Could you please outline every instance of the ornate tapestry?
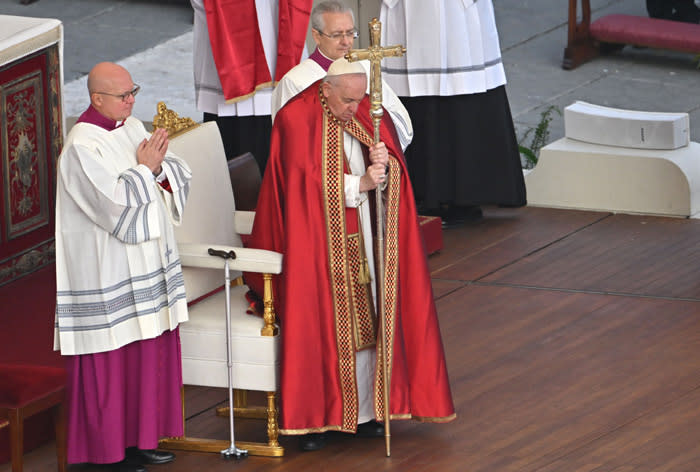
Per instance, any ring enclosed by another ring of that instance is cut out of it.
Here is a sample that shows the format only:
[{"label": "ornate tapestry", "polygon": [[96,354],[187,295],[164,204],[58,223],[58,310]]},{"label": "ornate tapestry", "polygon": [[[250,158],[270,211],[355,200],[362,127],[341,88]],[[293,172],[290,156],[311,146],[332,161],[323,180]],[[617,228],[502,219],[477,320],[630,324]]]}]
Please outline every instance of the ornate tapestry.
[{"label": "ornate tapestry", "polygon": [[0,138],[2,183],[0,189],[0,286],[54,262],[54,236],[55,176],[56,162],[62,146],[61,80],[58,45],[54,44],[32,54],[0,67]]}]

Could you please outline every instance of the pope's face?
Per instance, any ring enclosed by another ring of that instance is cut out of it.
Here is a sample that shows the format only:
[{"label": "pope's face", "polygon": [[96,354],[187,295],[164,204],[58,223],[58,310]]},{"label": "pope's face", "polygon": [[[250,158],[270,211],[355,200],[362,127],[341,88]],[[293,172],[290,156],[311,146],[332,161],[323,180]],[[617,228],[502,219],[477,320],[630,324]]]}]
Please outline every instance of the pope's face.
[{"label": "pope's face", "polygon": [[349,74],[347,75],[338,76],[331,82],[324,82],[322,86],[323,93],[331,113],[339,120],[343,122],[350,121],[356,112],[359,104],[365,96],[367,84],[365,74]]},{"label": "pope's face", "polygon": [[345,55],[353,46],[355,29],[352,17],[349,13],[329,13],[322,14],[324,25],[323,31],[318,31],[312,28],[312,36],[317,46],[324,55],[330,59],[335,60]]}]

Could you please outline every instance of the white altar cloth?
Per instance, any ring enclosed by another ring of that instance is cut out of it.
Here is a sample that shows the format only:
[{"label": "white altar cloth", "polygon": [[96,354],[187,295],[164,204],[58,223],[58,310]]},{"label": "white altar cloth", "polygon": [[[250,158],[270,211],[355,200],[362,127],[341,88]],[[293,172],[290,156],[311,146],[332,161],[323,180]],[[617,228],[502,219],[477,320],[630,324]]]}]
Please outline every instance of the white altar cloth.
[{"label": "white altar cloth", "polygon": [[51,44],[58,43],[62,63],[63,30],[61,21],[56,19],[25,17],[6,15],[0,15],[0,66],[26,56]]}]

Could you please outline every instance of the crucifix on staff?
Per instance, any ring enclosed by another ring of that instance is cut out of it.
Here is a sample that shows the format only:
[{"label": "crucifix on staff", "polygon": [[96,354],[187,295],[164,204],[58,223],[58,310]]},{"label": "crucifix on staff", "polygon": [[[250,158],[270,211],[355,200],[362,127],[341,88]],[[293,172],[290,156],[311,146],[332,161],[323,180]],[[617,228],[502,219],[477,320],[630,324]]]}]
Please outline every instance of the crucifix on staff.
[{"label": "crucifix on staff", "polygon": [[379,125],[383,115],[382,104],[382,94],[381,61],[386,57],[401,57],[406,51],[405,47],[399,45],[384,47],[380,46],[381,30],[381,23],[375,17],[369,22],[370,42],[370,46],[366,49],[354,49],[349,51],[344,57],[351,62],[363,60],[369,60],[370,64],[370,113],[374,126],[374,142],[379,143]]}]

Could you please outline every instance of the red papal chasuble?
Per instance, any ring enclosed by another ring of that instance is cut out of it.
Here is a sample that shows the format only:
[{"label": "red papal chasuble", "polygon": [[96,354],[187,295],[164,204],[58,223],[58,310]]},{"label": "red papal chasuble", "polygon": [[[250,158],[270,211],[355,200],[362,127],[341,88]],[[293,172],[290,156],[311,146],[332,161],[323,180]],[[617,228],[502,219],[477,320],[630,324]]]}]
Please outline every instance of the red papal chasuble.
[{"label": "red papal chasuble", "polygon": [[[275,306],[282,336],[281,369],[280,426],[284,435],[333,430],[353,433],[357,426],[357,396],[355,364],[355,351],[363,347],[353,334],[355,303],[353,284],[345,282],[354,278],[351,234],[356,231],[355,219],[344,205],[343,131],[348,132],[367,148],[372,142],[368,97],[362,101],[352,122],[340,126],[323,108],[317,81],[288,102],[276,116],[272,132],[270,159],[262,183],[249,247],[277,251],[284,254],[283,272],[273,279]],[[400,145],[392,121],[385,112],[379,131],[390,155],[390,178],[385,191],[385,280],[387,339],[389,347],[385,353],[378,347],[374,386],[376,419],[383,420],[383,358],[388,359],[391,418],[435,422],[450,422],[455,416],[425,251],[418,224],[413,194]],[[258,294],[262,293],[260,276],[245,274],[246,282]]]}]

